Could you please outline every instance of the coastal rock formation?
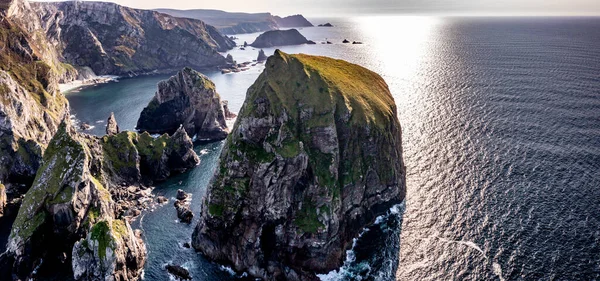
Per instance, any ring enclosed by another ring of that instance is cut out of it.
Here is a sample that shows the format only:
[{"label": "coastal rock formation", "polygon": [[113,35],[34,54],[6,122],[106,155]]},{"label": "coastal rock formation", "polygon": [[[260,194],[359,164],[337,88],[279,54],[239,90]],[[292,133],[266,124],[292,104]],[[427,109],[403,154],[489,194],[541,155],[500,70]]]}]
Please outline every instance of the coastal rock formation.
[{"label": "coastal rock formation", "polygon": [[[57,255],[64,257],[65,265],[71,265],[75,280],[139,280],[146,257],[146,250],[139,233],[134,233],[125,217],[125,209],[131,206],[126,202],[141,201],[143,196],[150,196],[150,192],[138,193],[142,182],[149,183],[163,179],[171,173],[183,171],[196,165],[199,161],[189,137],[165,135],[155,139],[149,135],[124,132],[112,136],[96,137],[78,133],[68,123],[62,123],[45,152],[43,165],[39,170],[32,186],[25,196],[10,235],[7,252],[0,258],[3,264],[11,265],[13,275],[24,280],[36,272],[43,272],[45,267],[54,268],[49,272],[56,272]],[[186,134],[182,129],[179,134]]]},{"label": "coastal rock formation", "polygon": [[262,62],[266,61],[268,57],[266,55],[264,51],[264,50],[261,49],[259,52],[257,59],[258,62]]},{"label": "coastal rock formation", "polygon": [[229,108],[228,101],[224,100],[221,101],[221,102],[224,112],[225,117],[228,121],[229,120],[236,118],[237,116],[235,113],[231,112]]},{"label": "coastal rock formation", "polygon": [[304,55],[288,55],[278,50],[268,60],[264,71],[250,88],[233,130],[223,149],[219,164],[203,202],[200,221],[193,234],[192,245],[210,259],[232,265],[234,270],[267,280],[318,280],[315,274],[328,272],[341,266],[347,250],[362,229],[405,198],[405,169],[402,158],[401,131],[395,103],[386,83],[379,75],[357,65],[329,58]]},{"label": "coastal rock formation", "polygon": [[221,140],[226,138],[229,131],[226,124],[225,114],[220,97],[216,91],[214,83],[200,73],[189,68],[185,68],[177,74],[169,79],[158,84],[158,91],[150,103],[142,112],[137,124],[137,129],[151,133],[172,133],[182,125],[189,135],[204,140]]},{"label": "coastal rock formation", "polygon": [[157,11],[177,17],[191,18],[201,20],[217,28],[224,34],[237,34],[261,32],[272,30],[276,30],[280,28],[299,27],[309,27],[313,25],[301,15],[297,15],[281,18],[283,17],[275,16],[269,13],[232,13],[216,10],[204,10],[200,9],[188,10],[158,9]]},{"label": "coastal rock formation", "polygon": [[258,36],[256,40],[250,45],[257,48],[265,48],[277,46],[293,45],[297,45],[306,44],[308,41],[298,30],[294,29],[288,30],[280,30],[268,31]]},{"label": "coastal rock formation", "polygon": [[106,132],[107,135],[112,136],[110,135],[115,135],[120,133],[120,129],[117,123],[113,112],[112,112],[107,121]]},{"label": "coastal rock formation", "polygon": [[[59,62],[56,52],[49,48],[39,20],[31,10],[28,2],[23,0],[1,0],[0,5],[0,164],[0,182],[6,187],[0,193],[7,195],[6,201],[10,201],[25,193],[33,181],[37,170],[41,165],[42,153],[56,131],[61,120],[69,115],[68,102],[58,89],[58,82],[64,78],[73,75],[71,66]],[[4,210],[0,203],[0,214]]]},{"label": "coastal rock formation", "polygon": [[90,67],[97,75],[136,75],[155,71],[180,69],[185,66],[200,68],[220,66],[226,64],[225,58],[218,53],[232,48],[236,45],[232,40],[222,34],[215,28],[199,20],[178,18],[152,11],[134,9],[111,3],[80,1],[70,1],[66,2],[37,2],[31,4],[40,19],[51,46],[60,52],[62,59],[77,67]]},{"label": "coastal rock formation", "polygon": [[274,18],[276,23],[277,23],[280,28],[304,27],[312,27],[313,25],[305,18],[302,15],[298,14],[296,15],[295,15],[284,17],[275,16]]},{"label": "coastal rock formation", "polygon": [[334,26],[330,23],[326,23],[324,24],[320,24],[317,26],[322,27],[332,27]]}]

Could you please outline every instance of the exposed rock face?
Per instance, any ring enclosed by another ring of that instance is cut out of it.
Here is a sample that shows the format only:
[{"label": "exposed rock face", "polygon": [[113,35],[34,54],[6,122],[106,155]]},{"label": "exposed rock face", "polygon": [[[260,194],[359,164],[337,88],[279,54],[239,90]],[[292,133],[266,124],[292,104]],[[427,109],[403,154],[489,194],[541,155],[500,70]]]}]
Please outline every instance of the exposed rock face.
[{"label": "exposed rock face", "polygon": [[226,119],[229,120],[236,118],[237,116],[235,113],[231,112],[228,105],[228,101],[224,100],[221,103],[223,107],[224,113]]},{"label": "exposed rock face", "polygon": [[259,52],[257,59],[258,62],[262,62],[266,61],[268,57],[266,55],[264,51],[264,50],[261,49]]},{"label": "exposed rock face", "polygon": [[[178,172],[196,165],[199,159],[192,149],[192,143],[188,136],[163,136],[154,140],[150,135],[125,132],[100,138],[78,133],[69,125],[63,123],[46,150],[43,163],[30,190],[26,194],[12,229],[6,254],[2,257],[3,263],[11,264],[14,276],[27,280],[37,266],[51,266],[56,256],[64,256],[67,264],[71,264],[75,280],[139,280],[146,257],[146,250],[139,233],[135,233],[123,217],[127,196],[134,196],[142,201],[138,194],[127,194],[139,191],[142,182],[161,180],[173,172]],[[179,134],[185,134],[182,129]]]},{"label": "exposed rock face", "polygon": [[142,112],[137,124],[138,130],[153,133],[170,133],[182,126],[190,136],[205,140],[221,140],[226,138],[229,131],[226,124],[225,114],[220,97],[216,91],[214,83],[200,73],[189,68],[185,68],[176,75],[165,81],[161,81],[158,86],[158,91],[150,103]]},{"label": "exposed rock face", "polygon": [[113,112],[111,114],[107,121],[106,132],[107,135],[112,136],[110,135],[115,135],[120,133],[120,129],[117,123]]},{"label": "exposed rock face", "polygon": [[268,60],[264,71],[248,91],[245,102],[221,155],[219,167],[215,173],[203,203],[200,221],[192,237],[193,247],[206,255],[210,259],[231,264],[235,270],[268,280],[317,280],[315,273],[325,273],[338,268],[342,263],[346,251],[362,229],[403,199],[405,195],[405,169],[402,158],[401,130],[394,101],[385,82],[379,75],[354,64],[328,58],[303,55],[290,55],[277,51]]},{"label": "exposed rock face", "polygon": [[280,30],[268,31],[260,35],[251,45],[252,46],[258,48],[265,48],[277,46],[295,45],[299,45],[308,43],[308,41],[298,30],[294,29],[288,30]]},{"label": "exposed rock face", "polygon": [[177,280],[192,280],[191,276],[188,270],[180,266],[176,265],[167,265],[166,268],[169,273],[173,275],[174,275]]},{"label": "exposed rock face", "polygon": [[[18,196],[22,195],[33,181],[37,170],[41,166],[42,153],[56,131],[61,120],[68,115],[68,101],[59,93],[57,84],[61,77],[70,75],[71,67],[59,62],[55,51],[48,47],[48,43],[43,35],[40,22],[31,10],[28,2],[21,0],[8,1],[2,0],[0,4],[0,164],[0,180],[8,189],[16,191],[9,193]],[[21,191],[21,184],[26,187]]]},{"label": "exposed rock face", "polygon": [[97,75],[133,75],[160,70],[173,70],[188,66],[199,68],[226,65],[225,58],[217,52],[228,50],[236,45],[233,41],[219,33],[217,29],[198,20],[178,18],[152,11],[133,9],[110,3],[79,1],[67,1],[69,2],[39,3],[30,3],[41,20],[49,40],[66,61],[77,67],[90,67]]},{"label": "exposed rock face", "polygon": [[202,20],[211,25],[216,26],[223,34],[236,34],[262,32],[272,30],[276,30],[280,28],[297,27],[308,27],[313,25],[301,15],[296,15],[282,18],[278,16],[274,16],[269,13],[232,13],[216,10],[204,10],[200,9],[188,10],[158,9],[157,11],[178,17],[192,18]]}]

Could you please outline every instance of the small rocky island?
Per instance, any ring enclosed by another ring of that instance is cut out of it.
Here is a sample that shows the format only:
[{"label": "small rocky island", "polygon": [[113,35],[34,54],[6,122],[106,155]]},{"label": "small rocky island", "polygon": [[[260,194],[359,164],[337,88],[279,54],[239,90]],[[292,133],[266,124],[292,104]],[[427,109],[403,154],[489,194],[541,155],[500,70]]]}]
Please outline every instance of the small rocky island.
[{"label": "small rocky island", "polygon": [[203,202],[201,217],[192,237],[192,246],[210,259],[231,264],[234,270],[267,280],[318,280],[316,274],[325,273],[341,267],[347,251],[361,230],[374,222],[375,218],[401,202],[405,196],[405,169],[402,158],[401,131],[395,103],[386,83],[379,75],[357,65],[335,59],[305,55],[288,55],[278,50],[267,61],[265,70],[248,90],[246,98],[231,135],[224,147],[219,164]]},{"label": "small rocky island", "polygon": [[232,116],[231,112],[225,112],[224,104],[216,90],[215,84],[208,78],[202,74],[190,68],[185,68],[170,79],[158,83],[158,91],[148,105],[142,112],[137,124],[137,130],[144,132],[148,132],[152,134],[174,133],[181,125],[190,136],[203,140],[222,140],[227,137],[229,130],[226,123],[226,116]]},{"label": "small rocky island", "polygon": [[307,44],[309,42],[298,30],[294,29],[287,30],[278,30],[268,31],[258,36],[258,38],[250,45],[256,48],[266,48],[278,46],[295,45]]},{"label": "small rocky island", "polygon": [[330,23],[326,23],[324,24],[320,24],[317,26],[322,27],[332,27],[334,26]]}]

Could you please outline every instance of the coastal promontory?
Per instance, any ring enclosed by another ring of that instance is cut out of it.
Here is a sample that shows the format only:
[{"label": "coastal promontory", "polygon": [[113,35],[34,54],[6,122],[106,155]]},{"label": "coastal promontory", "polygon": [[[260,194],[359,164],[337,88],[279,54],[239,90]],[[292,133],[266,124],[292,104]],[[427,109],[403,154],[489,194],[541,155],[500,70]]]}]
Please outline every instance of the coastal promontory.
[{"label": "coastal promontory", "polygon": [[309,42],[298,30],[294,29],[287,30],[278,30],[268,31],[258,36],[256,40],[250,45],[257,48],[265,48],[279,46],[294,45],[298,45],[305,44]]},{"label": "coastal promontory", "polygon": [[210,259],[231,265],[234,270],[267,280],[318,280],[316,274],[325,273],[340,267],[353,240],[363,228],[373,223],[377,216],[384,214],[393,206],[400,203],[405,197],[405,169],[402,158],[401,132],[395,103],[386,83],[379,75],[362,67],[341,60],[300,54],[291,56],[278,50],[267,61],[265,70],[248,90],[244,104],[222,152],[219,164],[203,201],[201,217],[192,237],[192,246]]},{"label": "coastal promontory", "polygon": [[221,140],[226,138],[229,131],[226,122],[226,113],[223,102],[216,90],[215,84],[208,78],[202,74],[190,68],[185,68],[169,79],[159,83],[157,92],[146,108],[142,112],[137,124],[137,129],[151,133],[174,133],[181,125],[190,136],[203,140]]}]

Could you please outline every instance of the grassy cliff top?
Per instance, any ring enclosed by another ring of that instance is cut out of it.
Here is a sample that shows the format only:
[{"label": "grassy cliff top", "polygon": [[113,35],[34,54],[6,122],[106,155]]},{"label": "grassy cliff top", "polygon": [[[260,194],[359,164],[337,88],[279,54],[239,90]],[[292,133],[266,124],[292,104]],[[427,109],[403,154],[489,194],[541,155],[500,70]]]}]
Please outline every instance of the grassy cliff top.
[{"label": "grassy cliff top", "polygon": [[301,54],[291,55],[277,50],[274,56],[270,57],[266,65],[265,75],[269,85],[289,112],[295,115],[298,108],[309,106],[317,113],[331,112],[339,103],[343,103],[351,112],[350,122],[359,125],[369,124],[384,128],[396,115],[396,105],[387,85],[381,76],[361,66],[344,61],[326,57]]}]

